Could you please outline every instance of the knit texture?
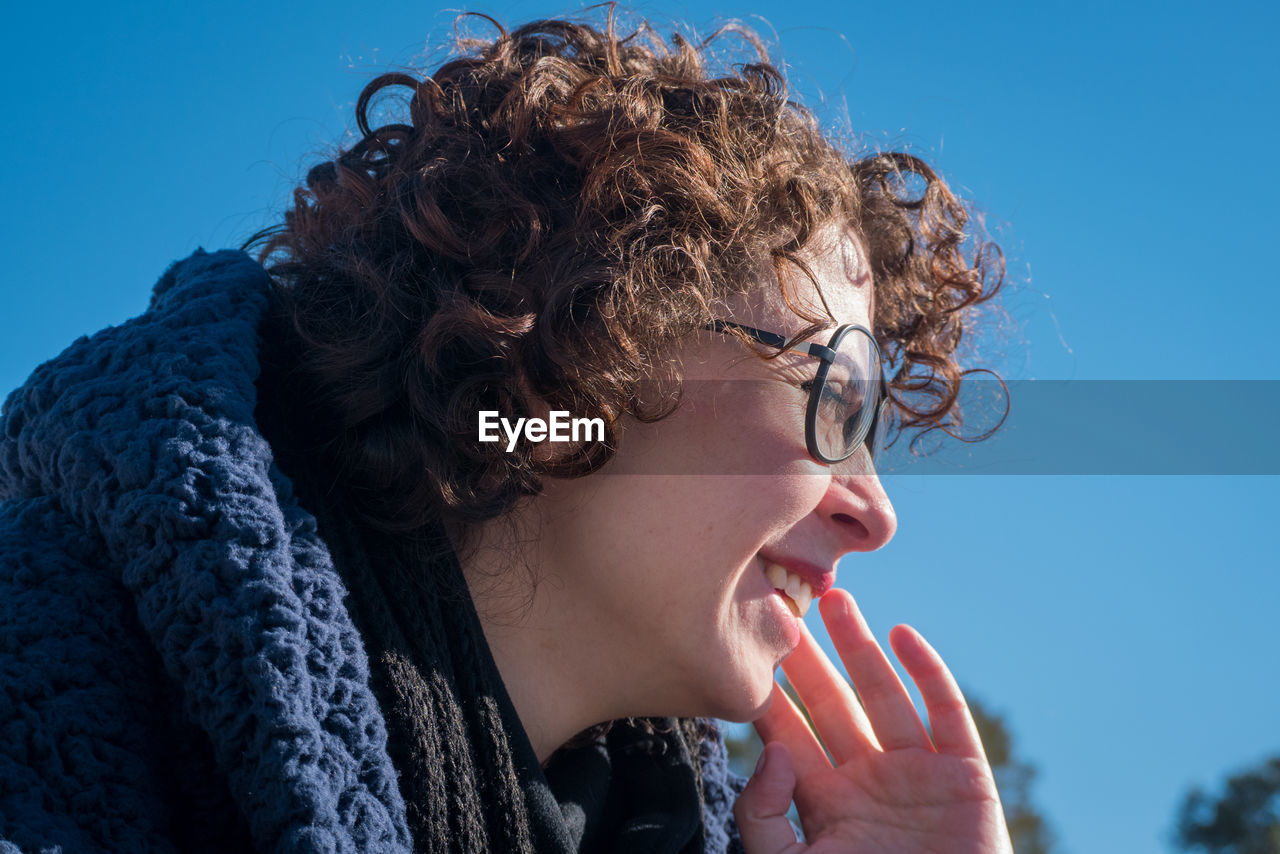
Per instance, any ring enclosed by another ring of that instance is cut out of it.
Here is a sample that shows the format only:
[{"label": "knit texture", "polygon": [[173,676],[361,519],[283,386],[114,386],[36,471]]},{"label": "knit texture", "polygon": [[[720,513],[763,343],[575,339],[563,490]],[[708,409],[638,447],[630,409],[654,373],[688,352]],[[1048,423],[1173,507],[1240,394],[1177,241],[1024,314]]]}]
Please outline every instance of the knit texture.
[{"label": "knit texture", "polygon": [[484,637],[466,602],[443,602],[420,583],[427,573],[461,574],[454,561],[437,558],[426,566],[407,566],[396,553],[353,525],[338,499],[308,490],[308,506],[317,511],[324,537],[351,593],[347,603],[371,656],[372,686],[387,720],[390,754],[401,773],[400,788],[408,807],[408,821],[417,852],[530,851],[534,848],[525,799],[514,767],[509,736],[503,726],[493,686],[480,679],[485,670],[478,651]]},{"label": "knit texture", "polygon": [[[145,315],[77,341],[8,397],[0,421],[0,759],[0,851],[415,851],[410,818],[363,637],[345,601],[348,593],[313,514],[303,509],[254,420],[259,333],[271,286],[262,267],[240,251],[197,252],[162,275]],[[706,851],[737,850],[730,809],[745,780],[728,772],[718,736],[699,745],[705,798],[701,806]],[[484,842],[469,828],[451,825],[448,801],[415,801],[460,840],[456,851]],[[448,742],[461,758],[475,746]]]}]

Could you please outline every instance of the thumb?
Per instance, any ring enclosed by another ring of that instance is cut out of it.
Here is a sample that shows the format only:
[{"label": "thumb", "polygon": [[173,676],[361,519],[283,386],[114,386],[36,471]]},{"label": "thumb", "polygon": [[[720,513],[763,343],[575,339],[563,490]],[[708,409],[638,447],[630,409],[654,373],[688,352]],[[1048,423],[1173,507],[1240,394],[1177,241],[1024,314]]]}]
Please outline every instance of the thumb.
[{"label": "thumb", "polygon": [[774,741],[765,745],[756,768],[746,786],[735,802],[734,815],[745,851],[749,854],[789,854],[803,850],[804,846],[798,843],[794,829],[786,815],[792,801],[796,780],[790,752],[783,743]]}]

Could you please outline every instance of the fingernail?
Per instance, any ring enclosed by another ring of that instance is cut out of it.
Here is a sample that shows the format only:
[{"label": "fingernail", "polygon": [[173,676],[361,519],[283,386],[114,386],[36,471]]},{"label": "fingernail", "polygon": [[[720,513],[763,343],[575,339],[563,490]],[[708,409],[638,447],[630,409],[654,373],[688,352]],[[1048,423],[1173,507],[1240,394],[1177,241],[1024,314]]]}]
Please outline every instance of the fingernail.
[{"label": "fingernail", "polygon": [[766,754],[763,748],[759,757],[752,776],[757,776],[760,774],[766,763]]}]

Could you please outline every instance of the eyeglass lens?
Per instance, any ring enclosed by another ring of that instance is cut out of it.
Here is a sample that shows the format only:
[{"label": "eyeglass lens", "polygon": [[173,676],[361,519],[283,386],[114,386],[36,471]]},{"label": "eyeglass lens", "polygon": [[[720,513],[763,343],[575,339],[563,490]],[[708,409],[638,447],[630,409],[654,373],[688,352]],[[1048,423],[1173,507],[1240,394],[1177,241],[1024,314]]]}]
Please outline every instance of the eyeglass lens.
[{"label": "eyeglass lens", "polygon": [[[857,329],[851,329],[841,337],[836,346],[836,359],[829,367],[819,397],[815,430],[820,451],[828,459],[842,459],[849,456],[868,436],[880,410],[878,396],[880,376],[877,353],[869,336]],[[878,449],[868,446],[873,458]]]}]

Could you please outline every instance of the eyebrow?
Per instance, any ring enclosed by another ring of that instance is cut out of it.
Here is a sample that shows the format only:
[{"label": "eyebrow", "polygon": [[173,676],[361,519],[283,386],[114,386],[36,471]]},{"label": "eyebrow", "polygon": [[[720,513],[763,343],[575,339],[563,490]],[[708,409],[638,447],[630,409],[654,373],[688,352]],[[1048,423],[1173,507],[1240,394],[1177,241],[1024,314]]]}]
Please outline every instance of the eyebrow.
[{"label": "eyebrow", "polygon": [[868,320],[871,326],[873,333],[876,325],[876,293],[874,285],[874,279],[869,269],[864,272],[855,285],[859,287],[867,286],[869,292],[868,299]]},{"label": "eyebrow", "polygon": [[[870,250],[863,238],[856,230],[849,229],[843,238],[852,244],[854,269],[861,267],[862,271],[860,276],[851,280],[856,288],[868,287],[870,292],[868,298],[868,318],[874,329],[875,321],[875,295],[874,280],[871,270]],[[846,249],[842,254],[847,270],[849,258]]]},{"label": "eyebrow", "polygon": [[[868,319],[874,332],[875,322],[875,296],[874,279],[869,269],[864,271],[857,279],[847,280],[851,281],[855,289],[861,289],[865,287],[868,289]],[[836,318],[832,318],[836,326],[841,325],[840,321]]]}]

